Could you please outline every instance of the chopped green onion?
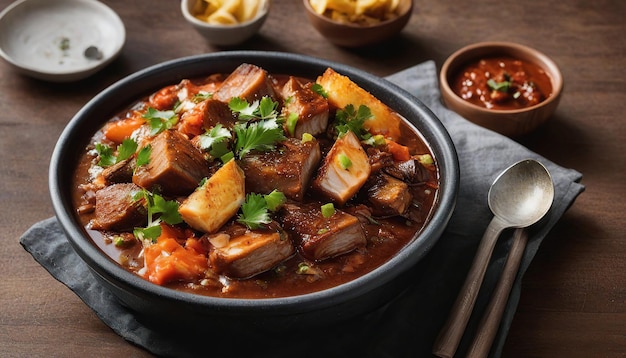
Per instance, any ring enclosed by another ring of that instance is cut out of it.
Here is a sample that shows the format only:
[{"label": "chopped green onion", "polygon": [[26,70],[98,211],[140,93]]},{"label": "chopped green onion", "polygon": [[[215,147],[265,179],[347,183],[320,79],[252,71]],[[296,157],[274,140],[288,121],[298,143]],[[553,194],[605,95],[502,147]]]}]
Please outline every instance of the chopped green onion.
[{"label": "chopped green onion", "polygon": [[333,203],[328,203],[321,206],[321,210],[323,217],[328,218],[335,214],[335,209]]},{"label": "chopped green onion", "polygon": [[342,169],[348,170],[352,165],[352,162],[349,157],[342,153],[338,155],[338,157],[340,165],[341,165]]},{"label": "chopped green onion", "polygon": [[314,137],[309,133],[303,133],[301,142],[304,143],[311,141],[313,141]]}]

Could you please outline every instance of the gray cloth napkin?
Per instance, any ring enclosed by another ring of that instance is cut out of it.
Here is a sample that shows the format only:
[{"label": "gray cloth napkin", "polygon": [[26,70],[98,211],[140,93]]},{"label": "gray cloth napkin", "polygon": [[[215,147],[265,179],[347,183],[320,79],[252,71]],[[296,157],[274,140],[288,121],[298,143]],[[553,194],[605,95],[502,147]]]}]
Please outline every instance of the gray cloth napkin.
[{"label": "gray cloth napkin", "polygon": [[[229,345],[222,342],[210,343],[211,337],[205,337],[200,341],[188,340],[188,332],[179,337],[170,330],[166,332],[144,323],[130,311],[118,303],[113,295],[95,281],[84,263],[73,250],[55,218],[51,218],[35,224],[21,237],[20,243],[53,276],[77,294],[98,316],[101,320],[126,340],[160,356],[237,356],[243,353],[236,347],[255,346],[253,357],[311,356],[340,357],[430,357],[433,342],[445,320],[463,282],[483,233],[492,217],[486,200],[489,187],[499,172],[515,162],[528,158],[539,160],[549,169],[555,184],[555,198],[553,208],[543,220],[529,229],[530,238],[501,324],[490,355],[499,358],[519,300],[522,277],[546,235],[585,187],[579,183],[583,175],[573,170],[563,168],[532,152],[512,140],[472,124],[441,105],[435,62],[429,61],[387,77],[389,81],[396,83],[420,99],[438,116],[450,133],[459,155],[461,179],[456,209],[441,239],[418,265],[413,285],[397,298],[375,312],[332,327],[316,328],[313,333],[303,328],[302,339],[278,337],[254,342],[236,340]],[[465,335],[458,350],[458,356],[463,356],[470,342],[506,259],[507,250],[511,243],[512,231],[505,231],[498,242]]]}]

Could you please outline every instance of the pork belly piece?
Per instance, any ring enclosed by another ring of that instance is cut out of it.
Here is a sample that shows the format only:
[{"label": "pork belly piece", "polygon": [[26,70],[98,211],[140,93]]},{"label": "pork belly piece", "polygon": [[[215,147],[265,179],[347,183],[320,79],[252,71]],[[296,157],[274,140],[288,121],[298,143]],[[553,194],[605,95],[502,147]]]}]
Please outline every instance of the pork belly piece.
[{"label": "pork belly piece", "polygon": [[370,108],[372,118],[364,122],[364,128],[375,134],[380,134],[387,138],[397,141],[401,134],[400,127],[401,117],[395,112],[382,102],[364,89],[359,86],[350,79],[329,68],[321,75],[317,78],[316,82],[322,86],[328,95],[327,99],[331,105],[337,108],[342,109],[350,103],[357,109],[361,104]]},{"label": "pork belly piece", "polygon": [[367,180],[370,174],[371,169],[368,157],[355,134],[349,131],[344,136],[337,139],[329,151],[317,173],[317,177],[313,179],[312,187],[327,198],[339,205],[343,205],[357,193]]},{"label": "pork belly piece", "polygon": [[322,215],[320,203],[310,203],[302,205],[285,204],[280,213],[284,229],[289,233],[303,255],[312,260],[319,261],[340,255],[365,246],[366,238],[360,222],[357,217],[336,209],[334,214],[327,218]]},{"label": "pork belly piece", "polygon": [[241,160],[241,166],[245,173],[246,179],[246,191],[264,194],[268,194],[275,189],[279,190],[287,197],[293,200],[302,201],[311,180],[321,160],[321,154],[319,144],[316,140],[308,141],[304,143],[300,140],[293,138],[288,138],[274,151],[250,153]]},{"label": "pork belly piece", "polygon": [[123,231],[129,231],[136,227],[145,226],[147,223],[147,212],[144,199],[134,200],[133,197],[136,193],[142,190],[142,188],[132,183],[120,183],[108,186],[96,191],[95,216],[91,224],[93,229],[100,230]]},{"label": "pork belly piece", "polygon": [[234,97],[239,97],[244,99],[251,103],[265,96],[269,96],[276,101],[276,95],[271,81],[266,71],[258,66],[244,63],[238,67],[224,80],[219,88],[213,94],[212,98],[227,103]]},{"label": "pork belly piece", "polygon": [[[290,77],[282,89],[282,95],[284,100],[283,114],[287,119],[291,113],[299,116],[294,130],[293,137],[297,138],[301,138],[303,133],[308,133],[314,136],[325,132],[328,123],[329,109],[328,101],[323,97],[312,90],[310,86],[303,86],[295,77]],[[287,134],[289,132],[286,127]]]},{"label": "pork belly piece", "polygon": [[267,228],[252,230],[248,230],[242,225],[236,223],[216,235],[227,236],[225,240],[209,240],[213,246],[209,255],[209,260],[215,272],[233,278],[241,279],[248,278],[269,270],[290,257],[295,253],[295,248],[287,233],[275,223]]},{"label": "pork belly piece", "polygon": [[166,130],[157,135],[150,143],[151,151],[149,163],[136,168],[133,178],[134,183],[149,190],[158,189],[164,196],[180,196],[187,195],[195,190],[202,179],[209,175],[208,165],[201,152],[182,134],[174,130]]},{"label": "pork belly piece", "polygon": [[396,216],[404,215],[408,210],[413,199],[408,186],[406,183],[382,172],[379,172],[368,181],[367,197],[372,209],[372,214],[379,217]]},{"label": "pork belly piece", "polygon": [[101,174],[107,186],[116,183],[128,183],[132,182],[132,178],[135,165],[136,161],[134,157],[130,157],[104,169]]},{"label": "pork belly piece", "polygon": [[179,212],[183,220],[194,229],[208,233],[213,233],[219,230],[232,216],[236,214],[245,199],[245,177],[243,172],[234,160],[230,160],[220,168],[200,187],[187,197],[179,207]]}]

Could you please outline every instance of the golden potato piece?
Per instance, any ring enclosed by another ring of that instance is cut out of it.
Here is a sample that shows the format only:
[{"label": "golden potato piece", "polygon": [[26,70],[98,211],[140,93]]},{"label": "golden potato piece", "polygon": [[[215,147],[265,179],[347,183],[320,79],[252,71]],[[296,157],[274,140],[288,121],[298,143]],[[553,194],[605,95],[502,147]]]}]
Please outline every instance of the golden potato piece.
[{"label": "golden potato piece", "polygon": [[220,229],[232,216],[236,214],[245,199],[245,178],[244,173],[233,159],[225,164],[205,182],[205,184],[192,193],[179,207],[179,212],[184,221],[194,229],[209,233],[213,233]]},{"label": "golden potato piece", "polygon": [[399,115],[378,99],[355,83],[346,76],[339,74],[329,67],[322,75],[318,77],[316,82],[323,87],[328,95],[328,100],[330,104],[338,108],[342,109],[351,103],[357,109],[361,104],[369,107],[373,117],[365,122],[363,126],[373,134],[379,134],[396,142],[400,136],[400,123],[401,119]]}]

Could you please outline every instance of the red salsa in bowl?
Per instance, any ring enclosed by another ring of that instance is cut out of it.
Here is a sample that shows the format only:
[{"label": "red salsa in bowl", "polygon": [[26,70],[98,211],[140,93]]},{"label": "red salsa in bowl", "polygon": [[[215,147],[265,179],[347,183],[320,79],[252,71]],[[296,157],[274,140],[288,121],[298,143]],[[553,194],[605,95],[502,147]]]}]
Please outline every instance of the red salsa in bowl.
[{"label": "red salsa in bowl", "polygon": [[510,57],[485,57],[463,67],[452,81],[451,85],[454,92],[463,99],[473,104],[490,109],[501,110],[507,110],[524,108],[536,105],[547,99],[552,91],[551,80],[543,69],[534,63]]}]

